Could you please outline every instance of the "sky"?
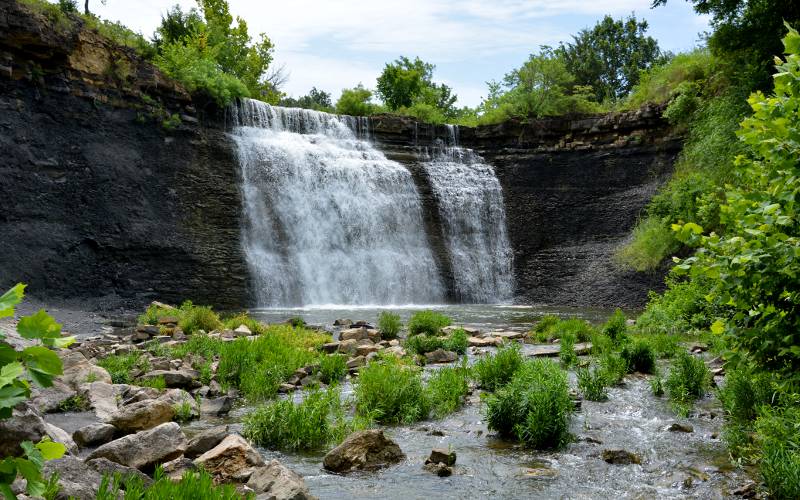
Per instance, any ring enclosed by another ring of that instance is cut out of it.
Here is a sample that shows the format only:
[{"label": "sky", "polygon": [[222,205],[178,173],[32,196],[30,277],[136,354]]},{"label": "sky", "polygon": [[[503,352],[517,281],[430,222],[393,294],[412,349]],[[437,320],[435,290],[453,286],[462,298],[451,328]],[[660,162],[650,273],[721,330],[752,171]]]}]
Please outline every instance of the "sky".
[{"label": "sky", "polygon": [[[590,28],[607,13],[618,19],[634,13],[638,19],[646,19],[650,26],[648,34],[657,39],[661,48],[675,52],[691,49],[699,44],[700,33],[708,30],[708,18],[694,13],[689,2],[681,0],[670,0],[666,6],[650,9],[650,0],[281,0],[228,0],[232,14],[246,19],[251,34],[266,33],[275,45],[274,64],[284,65],[289,77],[282,91],[295,97],[303,96],[313,87],[330,92],[335,102],[342,90],[361,83],[372,89],[384,65],[402,55],[419,58],[436,65],[434,80],[454,88],[460,106],[476,106],[486,94],[486,81],[502,79],[503,75],[521,64],[542,45],[556,46],[584,28]],[[193,0],[107,0],[105,5],[93,0],[91,4],[93,12],[106,19],[118,21],[149,37],[158,25],[164,12],[175,3],[187,8],[197,5]]]}]

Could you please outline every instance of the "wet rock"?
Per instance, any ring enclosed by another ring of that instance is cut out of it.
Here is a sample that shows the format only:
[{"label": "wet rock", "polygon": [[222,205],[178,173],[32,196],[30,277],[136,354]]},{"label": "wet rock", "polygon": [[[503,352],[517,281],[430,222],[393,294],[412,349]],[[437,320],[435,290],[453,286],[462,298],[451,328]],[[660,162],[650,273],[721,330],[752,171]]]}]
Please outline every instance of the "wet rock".
[{"label": "wet rock", "polygon": [[83,427],[77,430],[73,434],[73,439],[79,447],[86,447],[98,445],[109,442],[113,439],[116,429],[113,425],[105,423],[95,423]]},{"label": "wet rock", "polygon": [[292,392],[296,390],[296,386],[292,384],[284,383],[279,386],[278,392],[281,393],[288,393]]},{"label": "wet rock", "polygon": [[51,423],[45,422],[44,426],[45,426],[46,435],[53,441],[61,443],[65,446],[68,452],[73,454],[78,452],[78,448],[70,434],[61,428]]},{"label": "wet rock", "polygon": [[326,353],[329,354],[335,353],[338,351],[340,342],[336,341],[334,342],[326,343],[321,346],[321,350]]},{"label": "wet rock", "polygon": [[401,358],[407,355],[406,350],[402,346],[398,345],[394,345],[385,349],[382,353],[392,355],[396,357]]},{"label": "wet rock", "polygon": [[494,347],[501,343],[499,339],[492,337],[478,338],[480,337],[468,337],[468,345],[471,347]]},{"label": "wet rock", "polygon": [[349,319],[336,319],[333,324],[335,326],[340,326],[345,328],[349,328],[353,323],[353,321]]},{"label": "wet rock", "polygon": [[205,415],[222,416],[230,412],[233,405],[233,398],[229,396],[220,396],[222,397],[211,399],[202,399],[200,406],[200,412]]},{"label": "wet rock", "polygon": [[191,396],[188,392],[182,389],[173,388],[175,389],[168,389],[160,393],[156,392],[157,399],[165,402],[169,404],[174,408],[180,408],[184,412],[187,404],[189,408],[188,415],[189,418],[197,418],[200,414],[200,406],[195,398]]},{"label": "wet rock", "polygon": [[443,463],[426,463],[423,467],[423,469],[436,475],[440,477],[447,477],[451,476],[453,472],[452,468]]},{"label": "wet rock", "polygon": [[457,456],[454,451],[443,449],[433,449],[430,454],[425,463],[427,464],[436,463],[441,463],[450,466],[455,465]]},{"label": "wet rock", "polygon": [[167,477],[174,481],[179,481],[186,472],[193,472],[197,470],[197,467],[191,459],[184,457],[179,457],[163,464],[162,465],[163,470]]},{"label": "wet rock", "polygon": [[46,478],[55,473],[58,473],[58,479],[59,491],[56,498],[62,499],[73,498],[83,500],[87,500],[94,499],[102,481],[102,475],[96,470],[90,467],[78,458],[71,456],[66,456],[61,459],[46,461],[42,469],[43,475]]},{"label": "wet rock", "polygon": [[333,472],[344,473],[356,470],[372,470],[388,466],[406,458],[397,443],[385,436],[382,429],[375,429],[356,432],[350,435],[338,446],[325,455],[322,467]]},{"label": "wet rock", "polygon": [[670,425],[667,430],[671,432],[675,432],[692,433],[694,430],[693,426],[689,424],[677,423],[677,422]]},{"label": "wet rock", "polygon": [[173,326],[178,324],[179,320],[177,317],[173,316],[165,316],[158,319],[157,323],[160,325],[168,326],[172,325]]},{"label": "wet rock", "polygon": [[131,433],[149,429],[161,424],[172,420],[175,415],[175,410],[173,406],[164,401],[156,400],[145,400],[128,405],[122,407],[108,419],[108,423],[112,425],[124,433]]},{"label": "wet rock", "polygon": [[618,449],[616,450],[604,450],[602,453],[603,460],[610,464],[620,465],[641,464],[641,459],[637,454],[624,450]]},{"label": "wet rock", "polygon": [[266,494],[265,498],[277,500],[314,500],[317,498],[310,494],[304,482],[303,478],[283,465],[277,460],[271,460],[265,465],[254,470],[249,479],[246,485],[261,497],[262,494]]},{"label": "wet rock", "polygon": [[196,466],[204,468],[220,482],[244,482],[248,480],[254,469],[265,465],[261,455],[240,436],[236,434],[230,434],[216,446],[201,455],[194,460]]},{"label": "wet rock", "polygon": [[207,451],[217,446],[223,439],[229,435],[229,425],[220,425],[204,430],[190,439],[186,448],[184,455],[189,458],[195,458],[201,455]]},{"label": "wet rock", "polygon": [[427,432],[427,435],[439,437],[441,437],[445,436],[445,433],[442,431],[438,429],[434,429]]},{"label": "wet rock", "polygon": [[183,388],[190,389],[196,387],[200,387],[199,378],[199,372],[191,369],[183,369],[179,370],[154,370],[143,375],[141,379],[150,380],[161,377],[163,378],[167,387],[172,388]]},{"label": "wet rock", "polygon": [[451,325],[443,328],[441,330],[445,335],[449,335],[458,330],[464,330],[467,334],[471,336],[475,336],[480,335],[480,330],[476,328],[465,326]]},{"label": "wet rock", "polygon": [[757,497],[758,493],[758,487],[756,483],[752,481],[749,481],[730,492],[732,495],[739,496],[745,498],[753,498]]},{"label": "wet rock", "polygon": [[148,469],[160,463],[166,462],[182,455],[187,445],[186,439],[177,423],[168,422],[148,430],[129,435],[102,445],[90,454],[86,459],[104,458],[123,465],[141,470]]},{"label": "wet rock", "polygon": [[358,341],[359,340],[369,339],[369,335],[366,328],[362,327],[357,328],[352,328],[343,330],[340,334],[340,341],[354,340]]},{"label": "wet rock", "polygon": [[513,340],[522,339],[526,334],[525,332],[509,331],[493,331],[489,333],[492,337],[503,340]]},{"label": "wet rock", "polygon": [[383,347],[372,344],[367,345],[358,345],[356,349],[356,356],[366,356],[372,353],[375,353],[383,349]]},{"label": "wet rock", "polygon": [[149,476],[136,469],[113,462],[105,458],[95,458],[97,459],[88,460],[84,463],[102,475],[113,475],[118,473],[124,477],[133,475],[142,480],[144,485],[147,486],[151,485],[153,481]]},{"label": "wet rock", "polygon": [[425,353],[425,358],[427,363],[431,364],[440,363],[449,363],[454,362],[458,359],[458,355],[454,352],[444,350],[440,348],[431,352]]}]

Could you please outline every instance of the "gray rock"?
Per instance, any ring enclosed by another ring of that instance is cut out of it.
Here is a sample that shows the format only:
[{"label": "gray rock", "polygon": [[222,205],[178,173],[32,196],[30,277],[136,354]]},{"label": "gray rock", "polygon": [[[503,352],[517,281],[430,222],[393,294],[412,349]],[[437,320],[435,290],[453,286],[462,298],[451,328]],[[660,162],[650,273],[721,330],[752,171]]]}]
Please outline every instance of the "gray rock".
[{"label": "gray rock", "polygon": [[265,465],[264,461],[260,454],[240,436],[236,434],[230,434],[216,446],[201,455],[194,460],[195,465],[204,469],[214,476],[217,482],[246,482],[255,469]]},{"label": "gray rock", "polygon": [[86,447],[103,444],[112,440],[114,436],[116,429],[113,425],[105,423],[95,423],[83,427],[77,430],[73,434],[73,439],[79,447]]},{"label": "gray rock", "polygon": [[90,500],[94,499],[102,479],[102,475],[97,471],[86,464],[81,460],[72,456],[66,456],[60,459],[47,461],[44,464],[42,472],[44,477],[48,477],[54,473],[58,473],[58,479],[59,491],[56,498],[61,499],[75,498],[81,500]]},{"label": "gray rock", "polygon": [[452,475],[453,471],[451,467],[443,463],[435,462],[437,463],[426,463],[423,467],[423,469],[436,475],[440,477],[448,477]]},{"label": "gray rock", "polygon": [[172,420],[175,415],[175,410],[172,405],[165,401],[157,400],[144,400],[128,405],[122,407],[108,419],[109,423],[124,433],[136,432],[149,429],[161,424]]},{"label": "gray rock", "polygon": [[363,327],[353,328],[343,330],[340,334],[340,341],[353,340],[359,341],[357,340],[369,339],[369,335],[367,329]]},{"label": "gray rock", "polygon": [[[259,498],[266,498],[277,500],[314,500],[317,498],[310,494],[304,482],[302,477],[283,465],[277,460],[272,460],[264,466],[255,469],[248,480],[247,485],[255,492],[259,494]],[[264,497],[260,494],[266,494]]]},{"label": "gray rock", "polygon": [[366,360],[365,356],[357,356],[350,359],[346,362],[346,366],[348,369],[352,369],[364,366],[366,364]]},{"label": "gray rock", "polygon": [[229,433],[229,426],[225,425],[221,425],[207,429],[192,437],[189,441],[186,449],[184,455],[189,458],[195,458],[201,455],[207,451],[217,446]]},{"label": "gray rock", "polygon": [[17,456],[24,453],[19,444],[24,441],[39,442],[44,436],[48,436],[54,441],[63,443],[69,449],[76,449],[75,443],[65,431],[51,424],[46,423],[38,412],[30,407],[25,407],[19,410],[14,410],[11,417],[0,421],[0,457]]},{"label": "gray rock", "polygon": [[112,381],[109,373],[103,368],[90,363],[82,352],[75,350],[62,350],[57,353],[62,360],[63,372],[59,378],[64,383],[76,389],[91,379],[95,381],[104,382],[111,385]]},{"label": "gray rock", "polygon": [[201,414],[207,415],[222,416],[230,412],[233,405],[233,398],[229,396],[223,396],[215,399],[205,399],[201,400],[200,408]]},{"label": "gray rock", "polygon": [[97,381],[92,383],[82,384],[79,388],[79,392],[88,402],[90,410],[92,410],[99,420],[106,421],[118,410],[118,402],[127,388],[126,386]]},{"label": "gray rock", "polygon": [[382,429],[375,429],[356,432],[350,435],[338,446],[325,455],[322,467],[333,472],[344,473],[356,470],[372,470],[388,466],[406,458],[397,443],[385,436]]},{"label": "gray rock", "polygon": [[41,412],[47,413],[60,411],[62,403],[77,395],[76,390],[60,380],[56,379],[51,387],[47,388],[42,388],[35,385],[32,389],[32,393],[31,404]]},{"label": "gray rock", "polygon": [[169,461],[183,454],[187,445],[186,439],[177,423],[172,422],[162,424],[151,429],[128,435],[100,446],[89,455],[86,459],[105,458],[117,463],[141,470],[146,470],[158,464]]},{"label": "gray rock", "polygon": [[454,352],[444,350],[440,348],[433,351],[425,354],[426,362],[431,364],[440,363],[449,363],[454,362],[458,359],[458,355]]},{"label": "gray rock", "polygon": [[450,466],[455,465],[457,456],[455,452],[444,449],[433,449],[430,454],[425,463],[428,464],[432,464],[441,463]]},{"label": "gray rock", "polygon": [[197,467],[191,459],[184,457],[179,457],[171,461],[162,464],[163,471],[172,481],[179,481],[186,472],[193,472],[197,470]]},{"label": "gray rock", "polygon": [[113,462],[105,458],[95,458],[85,462],[87,466],[88,466],[95,470],[102,475],[111,475],[118,473],[124,477],[132,475],[140,478],[145,486],[152,485],[153,481],[149,476],[136,469]]},{"label": "gray rock", "polygon": [[186,388],[190,389],[200,386],[199,380],[199,371],[188,369],[182,369],[180,370],[154,370],[143,375],[142,378],[148,380],[160,377],[163,377],[167,387],[172,388]]},{"label": "gray rock", "polygon": [[692,433],[694,430],[693,426],[689,424],[684,424],[676,422],[669,426],[667,430],[671,432],[675,432]]}]

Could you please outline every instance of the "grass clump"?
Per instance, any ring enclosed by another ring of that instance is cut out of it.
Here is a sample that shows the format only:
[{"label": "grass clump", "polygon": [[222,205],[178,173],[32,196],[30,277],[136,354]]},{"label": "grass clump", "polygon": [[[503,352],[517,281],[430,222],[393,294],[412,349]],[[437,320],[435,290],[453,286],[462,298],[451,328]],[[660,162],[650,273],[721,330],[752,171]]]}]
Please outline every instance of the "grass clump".
[{"label": "grass clump", "polygon": [[783,408],[762,407],[760,414],[755,423],[760,451],[759,468],[765,484],[772,498],[781,499],[793,499],[800,498],[800,407],[795,405]]},{"label": "grass clump", "polygon": [[677,251],[681,246],[670,227],[658,218],[652,217],[646,217],[638,222],[634,228],[632,241],[618,250],[614,255],[615,262],[639,272],[648,271],[658,267],[665,257]]},{"label": "grass clump", "polygon": [[575,343],[576,337],[572,334],[564,334],[560,340],[560,348],[559,357],[562,364],[566,369],[577,364],[578,360],[578,356],[575,352]]},{"label": "grass clump", "polygon": [[494,391],[508,383],[523,363],[523,358],[518,345],[513,344],[501,348],[495,353],[482,358],[474,365],[473,372],[475,377],[482,388],[489,391]]},{"label": "grass clump", "polygon": [[620,309],[616,309],[612,315],[602,327],[602,333],[607,336],[616,343],[621,342],[625,337],[627,329],[626,318],[624,314]]},{"label": "grass clump", "polygon": [[319,372],[321,381],[326,384],[331,384],[340,381],[347,373],[347,356],[343,354],[322,355],[319,360],[320,368]]},{"label": "grass clump", "polygon": [[441,418],[457,410],[463,405],[465,397],[469,391],[469,381],[471,374],[468,368],[464,362],[461,366],[440,368],[433,373],[426,384],[426,391],[432,418]]},{"label": "grass clump", "polygon": [[160,319],[166,317],[174,317],[179,319],[182,312],[180,309],[156,303],[152,303],[145,311],[144,313],[138,316],[138,324],[145,325],[157,325]]},{"label": "grass clump", "polygon": [[401,318],[398,314],[387,311],[382,311],[378,317],[378,328],[381,334],[382,339],[389,340],[397,338],[402,326]]},{"label": "grass clump", "polygon": [[424,388],[419,370],[415,367],[408,366],[395,359],[388,358],[372,362],[360,370],[355,390],[357,414],[365,418],[370,418],[382,424],[403,423],[410,423],[427,418],[429,411],[429,402]]},{"label": "grass clump", "polygon": [[611,386],[621,384],[627,372],[627,362],[620,356],[612,352],[608,352],[603,354],[598,358],[599,370],[604,380],[606,385]]},{"label": "grass clump", "polygon": [[466,352],[468,345],[468,334],[462,329],[456,329],[449,337],[442,337],[423,335],[418,335],[410,337],[405,341],[404,345],[406,349],[413,353],[424,355],[426,353],[441,349],[452,351],[458,354],[462,355]]},{"label": "grass clump", "polygon": [[325,391],[314,389],[305,393],[302,403],[295,403],[290,399],[277,401],[260,407],[247,414],[244,418],[244,437],[259,445],[286,450],[315,450],[340,441],[353,430],[353,424],[346,421],[338,390],[330,389]]},{"label": "grass clump", "polygon": [[638,339],[625,345],[620,353],[621,358],[626,362],[628,374],[636,372],[647,374],[653,374],[656,370],[656,358],[655,353],[650,344],[642,340]]},{"label": "grass clump", "polygon": [[563,336],[572,336],[579,342],[585,342],[590,340],[595,331],[593,327],[586,321],[578,318],[562,319],[553,315],[547,315],[542,318],[534,327],[528,337],[538,343],[544,343],[553,341],[555,339],[563,338]]},{"label": "grass clump", "polygon": [[99,500],[118,500],[120,490],[124,491],[124,498],[135,500],[160,500],[168,498],[177,499],[230,500],[240,500],[244,498],[250,500],[256,497],[252,494],[240,495],[233,485],[216,485],[212,477],[206,471],[186,472],[179,481],[174,481],[165,475],[162,468],[157,466],[154,476],[154,482],[149,486],[145,486],[141,476],[130,474],[124,476],[118,473],[112,476],[104,475],[95,498]]},{"label": "grass clump", "polygon": [[260,335],[267,332],[269,326],[252,318],[246,313],[242,312],[221,321],[225,329],[234,330],[244,324],[253,334]]},{"label": "grass clump", "polygon": [[408,323],[409,335],[425,334],[430,335],[438,335],[441,329],[451,324],[451,320],[448,316],[429,310],[425,310],[416,312],[412,315]]},{"label": "grass clump", "polygon": [[590,401],[604,401],[608,399],[608,394],[606,390],[606,379],[602,371],[596,367],[592,368],[580,368],[576,372],[579,390],[584,398]]},{"label": "grass clump", "polygon": [[488,397],[486,401],[486,414],[489,429],[497,431],[501,436],[514,438],[530,447],[538,449],[548,449],[559,448],[569,441],[569,422],[574,406],[570,398],[566,373],[550,360],[537,359],[524,363],[514,376],[509,384]]},{"label": "grass clump", "polygon": [[186,334],[191,335],[201,330],[209,332],[224,327],[219,317],[210,307],[202,306],[195,306],[190,303],[181,306],[182,312],[178,325]]},{"label": "grass clump", "polygon": [[135,384],[142,387],[148,387],[153,388],[159,390],[166,390],[166,384],[165,380],[163,376],[144,379],[137,379]]},{"label": "grass clump", "polygon": [[687,415],[693,402],[697,399],[705,395],[709,385],[710,373],[703,360],[683,351],[673,363],[665,383],[668,394],[677,412],[682,415]]},{"label": "grass clump", "polygon": [[145,372],[149,371],[150,367],[148,360],[141,352],[133,352],[128,354],[108,356],[98,361],[97,365],[106,369],[109,373],[114,384],[128,384],[132,383],[134,378],[133,372],[138,371]]},{"label": "grass clump", "polygon": [[72,396],[61,402],[58,406],[58,410],[61,412],[84,411],[90,408],[90,404],[89,400],[85,396],[80,394],[77,394]]}]

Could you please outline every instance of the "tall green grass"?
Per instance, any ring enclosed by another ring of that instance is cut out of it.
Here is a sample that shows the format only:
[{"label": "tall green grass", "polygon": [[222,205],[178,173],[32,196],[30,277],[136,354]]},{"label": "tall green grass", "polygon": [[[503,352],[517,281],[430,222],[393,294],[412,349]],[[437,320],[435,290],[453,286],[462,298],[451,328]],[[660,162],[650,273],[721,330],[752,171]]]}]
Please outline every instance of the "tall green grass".
[{"label": "tall green grass", "polygon": [[387,340],[397,338],[402,326],[401,318],[398,314],[387,311],[382,311],[378,317],[378,328],[381,334],[382,339]]},{"label": "tall green grass", "polygon": [[461,408],[469,391],[469,381],[472,373],[464,361],[461,366],[449,367],[444,367],[437,370],[431,375],[425,386],[426,396],[428,400],[432,418],[441,418]]},{"label": "tall green grass", "polygon": [[451,319],[447,316],[437,312],[429,310],[419,311],[414,313],[409,320],[408,325],[409,335],[425,334],[430,335],[438,335],[441,329],[451,324]]},{"label": "tall green grass", "polygon": [[496,353],[488,355],[480,359],[473,367],[473,373],[480,386],[487,391],[493,391],[508,383],[523,363],[523,358],[518,344],[513,344],[500,348]]},{"label": "tall green grass", "polygon": [[163,471],[159,465],[154,475],[154,482],[149,486],[145,486],[141,476],[131,474],[124,476],[118,473],[112,476],[104,475],[95,498],[99,500],[118,500],[120,496],[120,490],[124,491],[124,500],[161,500],[166,499],[187,500],[192,499],[215,500],[239,500],[243,498],[250,500],[254,499],[256,495],[250,494],[240,495],[233,485],[215,485],[212,477],[204,471],[194,472],[187,472],[177,483],[164,475]]},{"label": "tall green grass", "polygon": [[710,383],[711,375],[702,358],[695,357],[686,352],[682,352],[674,361],[665,383],[668,395],[677,412],[682,415],[688,414],[694,401],[705,395]]},{"label": "tall green grass", "polygon": [[452,351],[458,354],[464,354],[468,347],[468,334],[462,329],[457,329],[447,337],[420,335],[408,337],[404,343],[405,348],[413,353],[419,354],[423,354],[441,349]]},{"label": "tall green grass", "polygon": [[399,423],[410,423],[427,418],[430,409],[429,404],[418,368],[406,365],[397,359],[387,358],[379,361],[373,361],[360,370],[355,389],[357,414],[365,418],[371,418],[380,423],[386,424]]},{"label": "tall green grass", "polygon": [[146,372],[150,370],[150,365],[146,357],[140,352],[132,352],[132,353],[121,355],[111,355],[99,360],[97,364],[106,369],[109,373],[114,384],[129,384],[133,382],[134,378],[132,372],[137,371]]}]

